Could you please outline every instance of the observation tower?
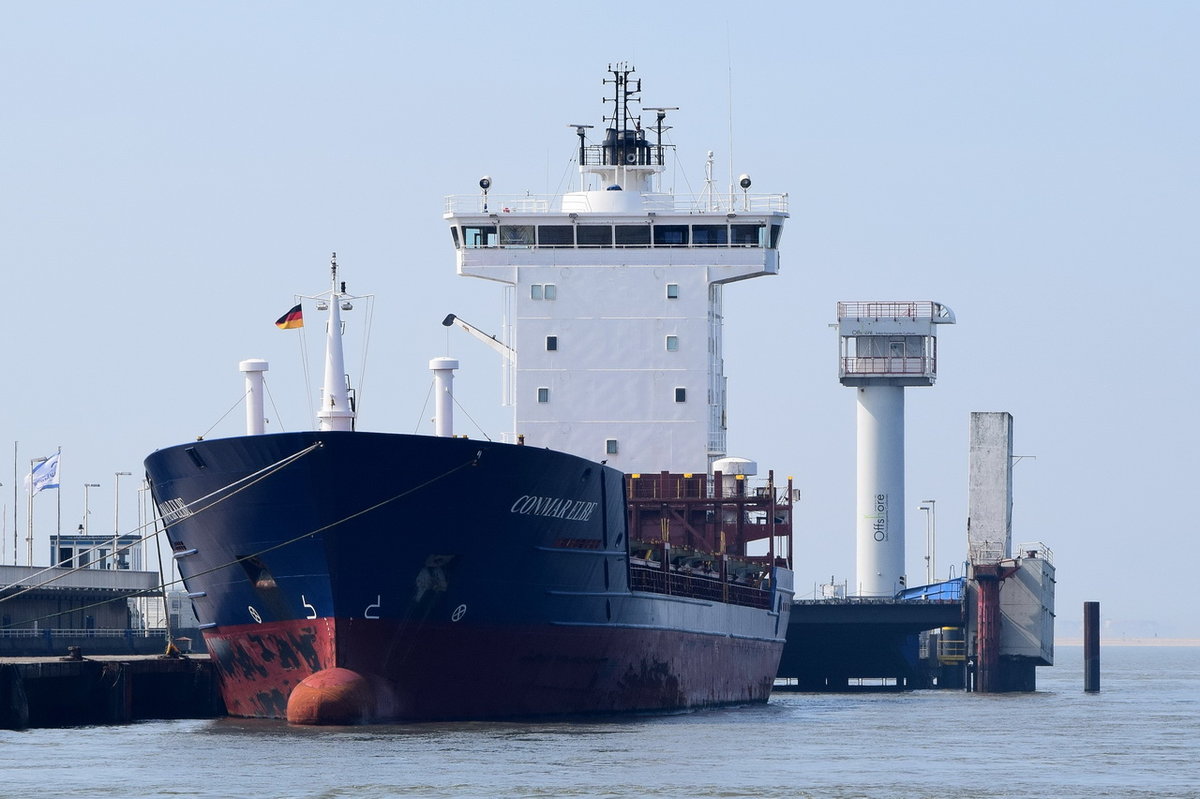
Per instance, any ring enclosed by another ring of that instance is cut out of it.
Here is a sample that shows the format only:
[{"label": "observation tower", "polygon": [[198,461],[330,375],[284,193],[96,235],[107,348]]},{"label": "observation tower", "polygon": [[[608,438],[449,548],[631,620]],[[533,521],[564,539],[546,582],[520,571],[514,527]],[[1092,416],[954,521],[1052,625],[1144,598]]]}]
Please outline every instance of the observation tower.
[{"label": "observation tower", "polygon": [[906,587],[904,535],[904,388],[911,386],[932,386],[937,376],[937,326],[956,322],[953,313],[947,306],[931,301],[838,302],[837,310],[840,345],[840,383],[857,389],[856,585],[859,596],[892,596]]}]

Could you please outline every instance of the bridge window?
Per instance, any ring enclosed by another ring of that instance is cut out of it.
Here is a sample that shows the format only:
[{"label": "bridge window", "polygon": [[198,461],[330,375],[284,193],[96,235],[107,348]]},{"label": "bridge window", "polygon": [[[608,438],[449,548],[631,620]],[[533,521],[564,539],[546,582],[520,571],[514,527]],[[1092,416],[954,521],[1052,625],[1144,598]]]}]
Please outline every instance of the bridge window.
[{"label": "bridge window", "polygon": [[495,225],[468,225],[463,227],[464,246],[468,248],[475,248],[492,247],[496,246],[496,241],[497,229]]},{"label": "bridge window", "polygon": [[728,245],[728,227],[725,225],[692,225],[692,243],[698,246]]},{"label": "bridge window", "polygon": [[535,228],[531,225],[504,225],[500,227],[500,245],[506,247],[532,247],[534,244],[534,238]]},{"label": "bridge window", "polygon": [[453,245],[456,250],[460,248],[460,244],[458,228],[454,226],[450,227],[451,236],[452,234]]},{"label": "bridge window", "polygon": [[770,228],[770,242],[769,247],[773,249],[778,248],[778,245],[782,230],[782,225],[778,224],[772,224]]},{"label": "bridge window", "polygon": [[576,234],[577,245],[581,247],[613,247],[613,230],[611,225],[579,225]]},{"label": "bridge window", "polygon": [[757,247],[761,246],[760,236],[761,226],[756,224],[735,224],[730,226],[731,238],[731,244],[735,246],[742,246]]},{"label": "bridge window", "polygon": [[575,243],[575,233],[573,225],[540,225],[538,229],[538,243],[540,247],[556,248],[567,247],[573,247]]},{"label": "bridge window", "polygon": [[650,230],[648,225],[642,224],[640,225],[616,225],[615,228],[617,246],[634,247],[644,247],[650,245]]},{"label": "bridge window", "polygon": [[653,225],[655,246],[684,247],[689,243],[688,225]]}]

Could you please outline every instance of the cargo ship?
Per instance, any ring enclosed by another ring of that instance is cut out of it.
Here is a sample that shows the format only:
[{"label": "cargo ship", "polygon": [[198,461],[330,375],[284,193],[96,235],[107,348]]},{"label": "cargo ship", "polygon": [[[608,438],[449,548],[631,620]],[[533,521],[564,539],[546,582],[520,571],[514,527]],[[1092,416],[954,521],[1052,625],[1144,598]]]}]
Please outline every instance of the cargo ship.
[{"label": "cargo ship", "polygon": [[[144,462],[156,507],[218,673],[229,714],[323,724],[504,718],[661,711],[767,701],[785,640],[792,593],[792,482],[758,477],[755,462],[726,456],[721,291],[726,283],[778,272],[778,239],[786,211],[785,195],[750,196],[748,176],[734,189],[680,197],[657,186],[667,163],[666,108],[640,109],[640,83],[624,64],[609,68],[613,104],[600,142],[588,143],[588,125],[577,125],[580,187],[554,197],[498,196],[484,177],[477,195],[447,197],[445,212],[460,274],[506,283],[505,337],[489,336],[452,314],[444,319],[483,340],[504,359],[505,401],[513,407],[513,429],[494,442],[454,434],[451,391],[456,359],[433,359],[438,411],[432,435],[360,431],[342,354],[343,316],[353,305],[334,259],[329,290],[307,300],[327,312],[325,371],[316,430],[266,434],[262,417],[262,361],[243,361],[247,390],[247,435],[181,444],[152,453]],[[643,130],[640,113],[653,109],[657,126]]]}]

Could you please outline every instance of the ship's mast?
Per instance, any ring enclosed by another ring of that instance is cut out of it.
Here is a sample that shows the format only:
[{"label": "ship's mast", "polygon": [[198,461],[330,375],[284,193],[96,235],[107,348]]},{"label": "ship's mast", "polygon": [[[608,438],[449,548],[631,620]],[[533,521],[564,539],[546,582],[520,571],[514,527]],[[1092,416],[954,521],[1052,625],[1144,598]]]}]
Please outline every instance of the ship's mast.
[{"label": "ship's mast", "polygon": [[350,308],[347,301],[343,307],[344,283],[339,285],[337,274],[336,253],[331,256],[331,287],[329,300],[324,378],[322,392],[321,405],[317,415],[319,431],[353,431],[355,413],[351,404],[344,363],[342,336],[341,310]]}]

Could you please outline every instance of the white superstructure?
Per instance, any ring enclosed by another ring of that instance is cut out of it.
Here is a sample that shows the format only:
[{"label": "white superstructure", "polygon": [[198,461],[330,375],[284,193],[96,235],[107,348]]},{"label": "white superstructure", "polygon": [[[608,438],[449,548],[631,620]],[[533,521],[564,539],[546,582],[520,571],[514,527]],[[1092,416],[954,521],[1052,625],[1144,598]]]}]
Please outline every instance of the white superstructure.
[{"label": "white superstructure", "polygon": [[726,283],[779,272],[778,244],[787,210],[786,195],[749,195],[750,179],[743,175],[737,191],[688,197],[663,192],[658,185],[669,146],[662,143],[667,109],[655,109],[656,125],[647,131],[630,105],[639,102],[640,81],[630,78],[632,68],[610,66],[613,109],[600,144],[587,144],[587,125],[578,125],[581,189],[552,197],[492,195],[490,177],[480,181],[481,195],[448,197],[445,218],[451,226],[459,274],[498,281],[512,287],[510,385],[515,425],[511,440],[522,434],[527,445],[548,447],[598,460],[628,472],[703,472],[726,452],[726,386],[722,357],[722,293]]},{"label": "white superstructure", "polygon": [[856,549],[857,593],[864,596],[891,596],[906,587],[904,532],[904,392],[905,386],[932,386],[937,376],[937,325],[955,322],[954,314],[943,304],[927,301],[879,301],[871,302],[840,302],[837,309],[840,344],[840,383],[857,388],[857,454]]}]

